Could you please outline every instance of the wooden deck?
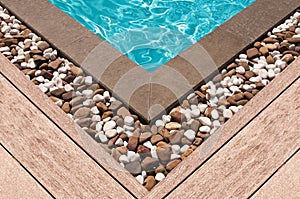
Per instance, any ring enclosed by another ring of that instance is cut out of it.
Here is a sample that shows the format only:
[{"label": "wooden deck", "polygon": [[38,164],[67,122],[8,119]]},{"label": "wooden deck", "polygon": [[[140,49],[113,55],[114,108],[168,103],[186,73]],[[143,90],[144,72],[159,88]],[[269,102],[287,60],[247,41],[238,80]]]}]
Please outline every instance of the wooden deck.
[{"label": "wooden deck", "polygon": [[224,125],[195,151],[150,192],[141,185],[110,156],[87,135],[76,126],[71,119],[34,85],[16,68],[0,54],[0,182],[0,199],[17,198],[184,198],[300,198],[300,79],[300,57],[295,61],[273,81],[257,95],[240,111]]}]

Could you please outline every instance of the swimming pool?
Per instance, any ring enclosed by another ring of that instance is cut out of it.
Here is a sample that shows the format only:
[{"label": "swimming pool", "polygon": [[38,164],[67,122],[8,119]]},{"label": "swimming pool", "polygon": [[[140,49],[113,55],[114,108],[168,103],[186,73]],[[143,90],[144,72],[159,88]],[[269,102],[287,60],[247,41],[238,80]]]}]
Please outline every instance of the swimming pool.
[{"label": "swimming pool", "polygon": [[235,15],[254,2],[256,0],[155,0],[133,0],[129,1],[123,0],[91,0],[87,1],[81,0],[48,0],[76,20],[95,34],[110,44],[146,70],[152,72],[198,41]]}]

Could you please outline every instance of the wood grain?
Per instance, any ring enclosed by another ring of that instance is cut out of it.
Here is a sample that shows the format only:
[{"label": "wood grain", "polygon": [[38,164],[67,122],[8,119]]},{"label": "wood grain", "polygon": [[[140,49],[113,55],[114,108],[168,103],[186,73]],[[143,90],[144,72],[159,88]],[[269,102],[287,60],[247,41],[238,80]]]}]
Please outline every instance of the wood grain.
[{"label": "wood grain", "polygon": [[208,161],[194,173],[174,191],[166,198],[247,198],[277,170],[291,155],[297,151],[300,145],[299,123],[300,111],[300,80],[298,80],[290,87],[265,110],[248,125],[234,138],[224,147]]},{"label": "wood grain", "polygon": [[119,184],[114,180],[85,153],[75,144],[52,122],[40,111],[8,82],[3,76],[0,76],[0,108],[1,112],[0,117],[0,141],[5,148],[49,191],[54,197],[61,198],[67,198],[71,196],[73,198],[132,198],[132,196]]},{"label": "wood grain", "polygon": [[0,199],[6,199],[21,198],[28,199],[32,198],[41,199],[52,198],[26,171],[26,170],[22,168],[20,164],[0,145],[0,182]]},{"label": "wood grain", "polygon": [[32,102],[68,135],[72,139],[78,144],[89,154],[106,170],[111,174],[122,184],[129,190],[137,197],[140,198],[147,194],[148,190],[143,187],[129,172],[119,165],[120,164],[97,143],[84,131],[76,124],[57,106],[44,94],[41,92],[39,88],[26,78],[22,72],[13,65],[0,53],[0,72],[13,83],[15,87],[22,91],[24,95],[29,98]]},{"label": "wood grain", "polygon": [[266,198],[271,199],[280,199],[284,198],[295,199],[299,199],[300,197],[300,152],[296,154],[281,168],[279,170],[262,188],[258,190],[258,192],[254,194],[253,199],[262,199]]},{"label": "wood grain", "polygon": [[156,197],[158,198],[162,198],[187,177],[200,166],[216,152],[229,140],[233,137],[250,121],[274,99],[290,85],[293,81],[299,77],[300,73],[300,58],[297,58],[294,62],[287,67],[279,76],[261,91],[251,100],[236,114],[229,120],[215,133],[201,145],[186,159],[181,163],[162,181],[155,186],[149,194],[145,198],[151,199]]}]

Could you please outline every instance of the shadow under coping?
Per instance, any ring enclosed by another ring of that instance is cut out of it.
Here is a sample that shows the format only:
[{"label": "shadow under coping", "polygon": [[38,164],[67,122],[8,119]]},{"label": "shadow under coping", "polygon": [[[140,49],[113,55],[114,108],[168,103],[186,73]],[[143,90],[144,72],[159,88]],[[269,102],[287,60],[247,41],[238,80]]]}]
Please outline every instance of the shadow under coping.
[{"label": "shadow under coping", "polygon": [[[22,7],[19,0],[2,0],[2,3],[12,11],[12,13],[25,22],[31,28],[40,34],[56,48],[70,59],[74,63],[80,65],[95,77],[107,88],[114,93],[122,101],[129,104],[134,111],[148,122],[160,113],[162,109],[167,109],[190,90],[223,65],[252,42],[263,34],[280,20],[286,16],[300,5],[300,1],[294,0],[258,0],[195,44],[160,68],[153,73],[149,73],[105,42],[87,29],[46,0],[22,0]],[[102,52],[96,56],[103,57],[99,60],[95,59],[92,65],[85,66],[84,64],[90,54],[97,46],[103,46]],[[116,89],[116,85],[120,85],[121,79],[127,76],[128,79],[128,74],[132,75],[124,85]],[[160,103],[161,108],[150,108]]]}]

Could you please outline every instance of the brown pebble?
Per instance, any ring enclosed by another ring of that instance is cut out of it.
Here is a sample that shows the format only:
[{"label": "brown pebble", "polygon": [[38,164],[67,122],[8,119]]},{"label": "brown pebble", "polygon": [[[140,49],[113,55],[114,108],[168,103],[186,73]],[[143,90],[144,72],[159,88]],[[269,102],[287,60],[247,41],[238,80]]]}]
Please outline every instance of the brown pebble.
[{"label": "brown pebble", "polygon": [[244,92],[244,96],[247,97],[245,98],[249,100],[253,98],[253,94],[249,92]]},{"label": "brown pebble", "polygon": [[270,55],[268,56],[267,56],[266,60],[268,64],[274,64],[275,62],[274,58]]},{"label": "brown pebble", "polygon": [[102,113],[103,113],[108,110],[108,108],[104,103],[100,102],[99,102],[95,104],[97,105],[96,106],[101,112]]},{"label": "brown pebble", "polygon": [[232,63],[225,68],[228,70],[235,69],[238,65],[236,63]]},{"label": "brown pebble", "polygon": [[71,109],[70,106],[69,102],[65,102],[62,107],[62,109],[65,113],[69,113]]},{"label": "brown pebble", "polygon": [[172,161],[167,164],[166,167],[167,171],[169,172],[177,166],[181,161],[180,159],[176,159]]},{"label": "brown pebble", "polygon": [[157,144],[158,142],[163,141],[164,138],[160,135],[158,134],[154,135],[150,138],[152,139],[150,140],[153,145]]},{"label": "brown pebble", "polygon": [[138,143],[138,137],[134,136],[130,136],[132,137],[129,137],[127,148],[132,151],[135,151],[137,149]]},{"label": "brown pebble", "polygon": [[131,162],[125,165],[125,168],[133,175],[137,175],[141,173],[142,171],[141,165],[140,162],[136,161],[135,162]]},{"label": "brown pebble", "polygon": [[235,94],[231,97],[235,100],[233,101],[238,101],[244,98],[244,94],[242,93],[238,93],[236,94]]},{"label": "brown pebble", "polygon": [[75,119],[79,118],[83,118],[89,116],[89,115],[91,112],[89,108],[83,107],[79,109],[74,113],[74,117]]},{"label": "brown pebble", "polygon": [[247,50],[246,53],[248,58],[251,59],[252,59],[259,56],[259,50],[258,52],[257,48],[251,48]]},{"label": "brown pebble", "polygon": [[139,142],[142,143],[149,140],[151,138],[152,134],[151,132],[145,132],[141,134],[139,138]]},{"label": "brown pebble", "polygon": [[149,191],[155,186],[156,182],[155,178],[153,177],[155,176],[149,176],[145,179],[144,183],[144,187]]},{"label": "brown pebble", "polygon": [[129,111],[129,110],[124,107],[122,107],[118,109],[117,114],[118,115],[123,117],[124,119],[126,116],[130,116],[131,115]]},{"label": "brown pebble", "polygon": [[184,114],[178,111],[174,111],[173,113],[172,111],[170,115],[172,118],[171,117],[172,121],[180,123],[186,121],[186,118]]},{"label": "brown pebble", "polygon": [[254,73],[250,71],[246,71],[244,75],[247,79],[251,79],[250,78],[255,76],[255,74]]},{"label": "brown pebble", "polygon": [[246,99],[242,100],[241,100],[237,102],[237,105],[244,105],[249,101]]},{"label": "brown pebble", "polygon": [[158,167],[159,163],[158,159],[157,158],[147,157],[142,161],[141,165],[143,170],[148,171],[146,172],[153,171]]},{"label": "brown pebble", "polygon": [[59,59],[56,59],[56,60],[49,63],[48,66],[50,68],[54,70],[57,70],[63,61]]},{"label": "brown pebble", "polygon": [[263,46],[264,47],[259,48],[259,52],[264,56],[266,56],[270,53],[269,52],[268,48]]},{"label": "brown pebble", "polygon": [[113,112],[111,111],[107,111],[103,113],[102,118],[103,119],[110,117],[114,116],[113,115]]},{"label": "brown pebble", "polygon": [[51,91],[51,95],[52,95],[59,98],[61,97],[64,92],[65,94],[65,89],[63,88],[58,88],[58,89]]},{"label": "brown pebble", "polygon": [[171,144],[180,144],[182,138],[184,134],[184,131],[177,131],[175,132],[174,132],[170,135],[169,140]]},{"label": "brown pebble", "polygon": [[163,165],[159,165],[155,170],[155,173],[165,173],[166,171],[165,167]]}]

